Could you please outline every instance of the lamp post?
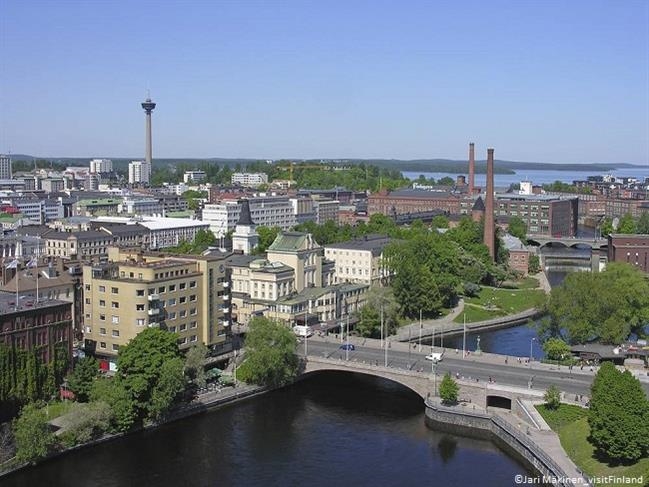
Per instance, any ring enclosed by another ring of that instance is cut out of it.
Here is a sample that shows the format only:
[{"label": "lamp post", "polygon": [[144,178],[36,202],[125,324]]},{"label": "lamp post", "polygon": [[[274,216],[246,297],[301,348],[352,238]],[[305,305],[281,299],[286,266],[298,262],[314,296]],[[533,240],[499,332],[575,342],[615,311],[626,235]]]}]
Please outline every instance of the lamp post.
[{"label": "lamp post", "polygon": [[236,376],[237,363],[236,358],[237,360],[237,350],[235,347],[234,354],[234,363],[233,372],[235,388],[236,388],[237,384],[237,374]]},{"label": "lamp post", "polygon": [[422,332],[422,311],[420,308],[420,314],[419,312],[420,317],[419,322],[420,326],[419,331],[419,352],[421,352]]},{"label": "lamp post", "polygon": [[532,363],[533,359],[533,343],[536,339],[536,337],[532,337],[530,341],[530,368]]},{"label": "lamp post", "polygon": [[464,313],[463,332],[463,358],[467,357],[466,356],[466,313]]},{"label": "lamp post", "polygon": [[349,356],[349,342],[348,338],[349,328],[349,314],[347,314],[346,326],[345,341],[345,343],[346,361],[350,360],[349,359],[348,354]]}]

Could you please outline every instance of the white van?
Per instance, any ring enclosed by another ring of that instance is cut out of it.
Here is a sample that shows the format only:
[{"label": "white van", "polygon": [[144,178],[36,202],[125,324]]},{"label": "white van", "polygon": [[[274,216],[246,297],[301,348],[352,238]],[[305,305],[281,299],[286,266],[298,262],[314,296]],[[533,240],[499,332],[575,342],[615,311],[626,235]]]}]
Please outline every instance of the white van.
[{"label": "white van", "polygon": [[305,338],[306,337],[311,337],[313,334],[313,332],[309,326],[297,325],[293,327],[293,329],[294,333],[299,337]]}]

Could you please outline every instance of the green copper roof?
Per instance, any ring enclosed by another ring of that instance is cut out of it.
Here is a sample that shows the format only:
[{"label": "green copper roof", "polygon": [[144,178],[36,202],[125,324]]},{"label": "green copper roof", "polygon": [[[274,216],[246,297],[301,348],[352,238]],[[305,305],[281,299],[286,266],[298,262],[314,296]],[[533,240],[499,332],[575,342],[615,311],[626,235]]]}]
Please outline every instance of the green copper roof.
[{"label": "green copper roof", "polygon": [[298,232],[288,232],[284,233],[280,233],[267,250],[270,251],[296,251],[305,248],[307,234]]}]

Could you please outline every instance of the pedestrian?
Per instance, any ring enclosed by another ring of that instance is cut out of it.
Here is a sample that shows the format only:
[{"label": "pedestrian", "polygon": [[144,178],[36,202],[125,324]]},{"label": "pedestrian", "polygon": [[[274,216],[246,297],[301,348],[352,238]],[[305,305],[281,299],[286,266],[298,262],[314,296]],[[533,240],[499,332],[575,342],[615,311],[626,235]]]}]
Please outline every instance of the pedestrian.
[{"label": "pedestrian", "polygon": [[505,364],[508,364],[508,357],[505,357]]}]

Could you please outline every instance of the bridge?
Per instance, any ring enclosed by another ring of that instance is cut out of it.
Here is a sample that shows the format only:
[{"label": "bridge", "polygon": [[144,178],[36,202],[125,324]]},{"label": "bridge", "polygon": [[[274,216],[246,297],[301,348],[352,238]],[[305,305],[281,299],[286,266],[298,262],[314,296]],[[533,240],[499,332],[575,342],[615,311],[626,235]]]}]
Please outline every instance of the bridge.
[{"label": "bridge", "polygon": [[540,247],[561,245],[565,247],[587,246],[595,250],[599,250],[608,247],[608,242],[606,238],[580,237],[553,237],[545,235],[537,235],[531,234],[526,236],[528,241],[532,245],[536,244]]}]

